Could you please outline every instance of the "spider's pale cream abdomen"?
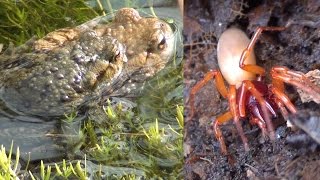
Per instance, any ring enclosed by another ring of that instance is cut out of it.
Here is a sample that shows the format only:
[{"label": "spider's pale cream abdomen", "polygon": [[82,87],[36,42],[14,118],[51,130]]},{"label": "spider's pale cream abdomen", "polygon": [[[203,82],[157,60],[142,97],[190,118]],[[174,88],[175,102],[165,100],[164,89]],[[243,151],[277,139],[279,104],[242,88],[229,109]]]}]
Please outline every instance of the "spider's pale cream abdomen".
[{"label": "spider's pale cream abdomen", "polygon": [[[244,32],[239,29],[235,28],[230,28],[223,32],[219,39],[217,50],[218,62],[219,67],[221,72],[223,76],[230,85],[236,85],[237,89],[240,86],[243,80],[253,80],[256,78],[255,74],[242,70],[239,66],[240,57],[245,48],[247,47],[250,42],[250,40]],[[253,51],[252,50],[250,54],[243,64],[256,64],[255,56]]]}]

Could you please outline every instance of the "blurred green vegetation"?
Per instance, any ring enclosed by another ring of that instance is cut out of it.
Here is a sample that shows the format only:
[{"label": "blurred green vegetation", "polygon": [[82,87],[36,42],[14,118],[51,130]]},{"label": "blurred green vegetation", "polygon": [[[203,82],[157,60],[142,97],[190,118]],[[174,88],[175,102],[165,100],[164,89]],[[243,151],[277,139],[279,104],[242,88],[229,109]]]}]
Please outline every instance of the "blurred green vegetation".
[{"label": "blurred green vegetation", "polygon": [[48,33],[60,28],[76,26],[97,16],[99,13],[90,7],[88,7],[85,0],[0,0],[0,43],[6,45],[13,42],[16,45],[21,45],[33,36],[41,37]]}]

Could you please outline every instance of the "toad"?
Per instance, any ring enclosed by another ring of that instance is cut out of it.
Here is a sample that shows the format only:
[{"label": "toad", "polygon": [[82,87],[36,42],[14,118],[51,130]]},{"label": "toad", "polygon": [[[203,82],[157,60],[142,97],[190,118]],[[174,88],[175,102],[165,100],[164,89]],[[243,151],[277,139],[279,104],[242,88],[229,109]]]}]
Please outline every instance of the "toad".
[{"label": "toad", "polygon": [[170,26],[166,23],[158,18],[141,17],[136,10],[128,8],[118,10],[113,21],[106,23],[100,22],[101,17],[88,22],[74,28],[66,28],[57,30],[48,34],[41,39],[36,40],[32,40],[20,47],[6,50],[0,57],[0,98],[3,103],[12,110],[20,114],[26,114],[40,116],[59,116],[67,113],[101,95],[104,90],[117,82],[121,82],[119,87],[124,86],[130,76],[138,77],[143,81],[163,68],[173,54],[174,44],[173,32]]}]

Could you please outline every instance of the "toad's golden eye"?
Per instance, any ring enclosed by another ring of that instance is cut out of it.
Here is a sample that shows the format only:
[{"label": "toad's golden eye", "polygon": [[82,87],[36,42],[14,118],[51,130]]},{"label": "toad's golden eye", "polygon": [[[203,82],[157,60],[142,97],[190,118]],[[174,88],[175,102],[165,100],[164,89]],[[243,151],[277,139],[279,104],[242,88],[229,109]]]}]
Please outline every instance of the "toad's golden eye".
[{"label": "toad's golden eye", "polygon": [[159,50],[163,50],[165,47],[166,43],[166,39],[164,36],[158,45],[158,48]]},{"label": "toad's golden eye", "polygon": [[115,61],[119,58],[121,57],[121,52],[118,50],[113,58],[113,61]]}]

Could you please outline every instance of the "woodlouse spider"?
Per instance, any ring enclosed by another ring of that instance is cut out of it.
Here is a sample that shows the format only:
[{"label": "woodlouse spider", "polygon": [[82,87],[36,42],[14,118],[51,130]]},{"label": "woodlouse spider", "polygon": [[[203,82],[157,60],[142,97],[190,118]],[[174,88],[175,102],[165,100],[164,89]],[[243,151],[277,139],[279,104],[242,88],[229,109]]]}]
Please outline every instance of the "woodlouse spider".
[{"label": "woodlouse spider", "polygon": [[[229,110],[218,117],[213,123],[214,133],[221,146],[221,150],[223,154],[227,154],[227,150],[221,130],[219,126],[224,123],[232,119],[243,142],[245,150],[249,151],[248,141],[244,133],[241,125],[239,121],[248,116],[251,124],[257,125],[262,131],[263,136],[268,135],[271,141],[274,142],[275,138],[274,128],[270,118],[277,117],[278,110],[286,120],[289,112],[296,114],[297,110],[288,97],[284,92],[284,82],[297,87],[315,97],[320,99],[320,88],[315,85],[305,76],[300,72],[287,69],[289,68],[277,66],[272,68],[270,73],[272,80],[272,84],[266,84],[263,80],[265,73],[265,69],[257,65],[253,49],[256,42],[263,31],[281,31],[286,29],[286,27],[258,27],[251,40],[246,35],[243,31],[235,28],[231,28],[225,31],[221,36],[219,40],[217,49],[219,70],[212,70],[205,74],[204,78],[194,86],[191,90],[189,99],[191,111],[191,119],[194,114],[194,98],[197,92],[212,79],[214,78],[218,92],[224,97],[228,99],[229,105]],[[230,84],[229,89],[225,86],[223,78]]]}]

